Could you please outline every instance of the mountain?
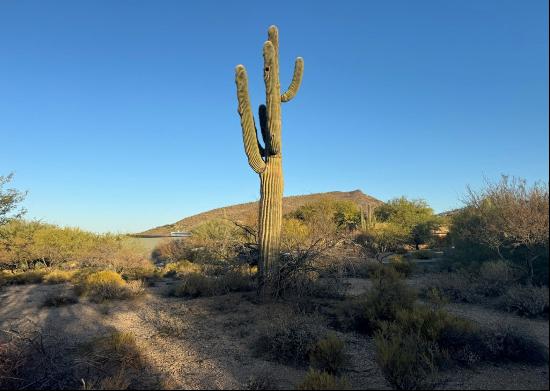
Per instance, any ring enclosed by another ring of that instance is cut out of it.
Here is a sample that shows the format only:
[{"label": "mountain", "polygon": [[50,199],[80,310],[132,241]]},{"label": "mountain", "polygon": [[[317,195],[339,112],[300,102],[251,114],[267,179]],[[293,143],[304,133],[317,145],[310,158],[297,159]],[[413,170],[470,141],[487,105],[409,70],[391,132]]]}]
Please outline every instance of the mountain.
[{"label": "mountain", "polygon": [[[184,218],[174,223],[153,228],[136,235],[164,235],[176,231],[189,231],[194,227],[208,220],[218,218],[224,218],[243,223],[249,223],[255,219],[258,213],[258,202],[251,202],[214,209]],[[371,196],[364,194],[360,189],[348,192],[342,192],[338,191],[305,195],[289,196],[283,198],[283,214],[288,213],[307,203],[315,201],[324,198],[331,198],[339,200],[349,200],[361,205],[365,209],[368,204],[375,206],[382,204],[383,202]]]}]

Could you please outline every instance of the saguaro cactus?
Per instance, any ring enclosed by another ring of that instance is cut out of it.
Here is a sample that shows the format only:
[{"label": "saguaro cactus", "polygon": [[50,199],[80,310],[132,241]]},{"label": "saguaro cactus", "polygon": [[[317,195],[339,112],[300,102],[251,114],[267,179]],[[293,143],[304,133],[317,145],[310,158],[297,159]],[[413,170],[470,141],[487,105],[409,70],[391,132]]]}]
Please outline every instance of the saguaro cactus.
[{"label": "saguaro cactus", "polygon": [[286,93],[280,93],[278,31],[275,25],[268,28],[268,39],[263,46],[264,68],[264,77],[266,93],[266,105],[259,105],[259,120],[264,147],[258,140],[257,131],[249,99],[247,74],[244,66],[239,64],[236,68],[236,79],[238,102],[238,110],[241,120],[244,147],[250,167],[260,176],[259,233],[258,237],[260,254],[259,269],[261,278],[267,277],[273,265],[277,265],[280,249],[280,238],[282,222],[282,206],[283,184],[281,141],[281,102],[288,102],[296,95],[301,83],[303,72],[303,58],[296,58],[293,79]]}]

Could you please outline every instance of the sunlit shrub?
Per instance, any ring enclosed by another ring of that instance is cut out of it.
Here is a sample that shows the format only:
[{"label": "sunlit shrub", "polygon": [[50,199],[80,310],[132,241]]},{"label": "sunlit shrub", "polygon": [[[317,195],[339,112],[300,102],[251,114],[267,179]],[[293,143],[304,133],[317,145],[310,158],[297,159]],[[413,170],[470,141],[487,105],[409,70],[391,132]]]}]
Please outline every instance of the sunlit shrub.
[{"label": "sunlit shrub", "polygon": [[298,390],[346,390],[351,389],[348,382],[344,379],[340,378],[326,372],[320,371],[314,369],[310,369],[304,378],[301,382],[297,387]]},{"label": "sunlit shrub", "polygon": [[126,283],[119,273],[108,270],[95,272],[81,278],[76,284],[75,288],[78,294],[88,296],[91,301],[96,302],[100,302],[113,299],[125,299],[135,297],[142,294],[144,292],[142,283],[139,281],[133,281]]},{"label": "sunlit shrub", "polygon": [[71,281],[74,275],[75,275],[75,271],[55,270],[54,270],[44,276],[43,279],[44,282],[50,284],[58,284],[67,282]]}]

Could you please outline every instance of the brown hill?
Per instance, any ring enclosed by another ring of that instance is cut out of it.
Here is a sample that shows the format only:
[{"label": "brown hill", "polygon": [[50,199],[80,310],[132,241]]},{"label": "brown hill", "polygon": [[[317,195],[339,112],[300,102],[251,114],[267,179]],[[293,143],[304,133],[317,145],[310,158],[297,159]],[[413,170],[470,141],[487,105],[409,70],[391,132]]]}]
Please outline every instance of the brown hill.
[{"label": "brown hill", "polygon": [[[215,209],[187,217],[174,223],[161,226],[150,229],[139,234],[140,235],[163,235],[175,231],[188,231],[201,223],[214,218],[225,218],[243,223],[249,223],[256,218],[258,211],[258,202],[249,202]],[[311,195],[288,196],[283,198],[283,213],[286,214],[309,202],[315,201],[327,197],[339,200],[350,200],[365,208],[369,204],[376,206],[383,202],[366,194],[359,190],[347,192],[336,191],[332,192],[309,194]]]}]

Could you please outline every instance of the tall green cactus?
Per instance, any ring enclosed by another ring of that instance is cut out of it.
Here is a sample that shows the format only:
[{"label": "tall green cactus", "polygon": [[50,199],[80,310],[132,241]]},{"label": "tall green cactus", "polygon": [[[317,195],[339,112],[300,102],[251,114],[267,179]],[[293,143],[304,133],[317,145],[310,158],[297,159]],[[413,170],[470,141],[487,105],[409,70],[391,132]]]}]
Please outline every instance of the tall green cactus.
[{"label": "tall green cactus", "polygon": [[280,93],[278,31],[276,25],[268,28],[268,39],[263,46],[264,68],[264,77],[266,92],[266,105],[259,105],[259,120],[264,147],[259,143],[249,98],[247,73],[244,66],[239,64],[236,68],[236,79],[238,103],[238,111],[241,121],[244,146],[249,165],[260,176],[259,237],[258,235],[260,253],[259,268],[261,278],[267,278],[273,265],[277,265],[280,249],[280,238],[282,223],[282,206],[283,184],[281,141],[281,102],[288,102],[296,95],[301,83],[303,72],[303,59],[299,57],[296,59],[293,78],[288,90],[284,93]]}]

